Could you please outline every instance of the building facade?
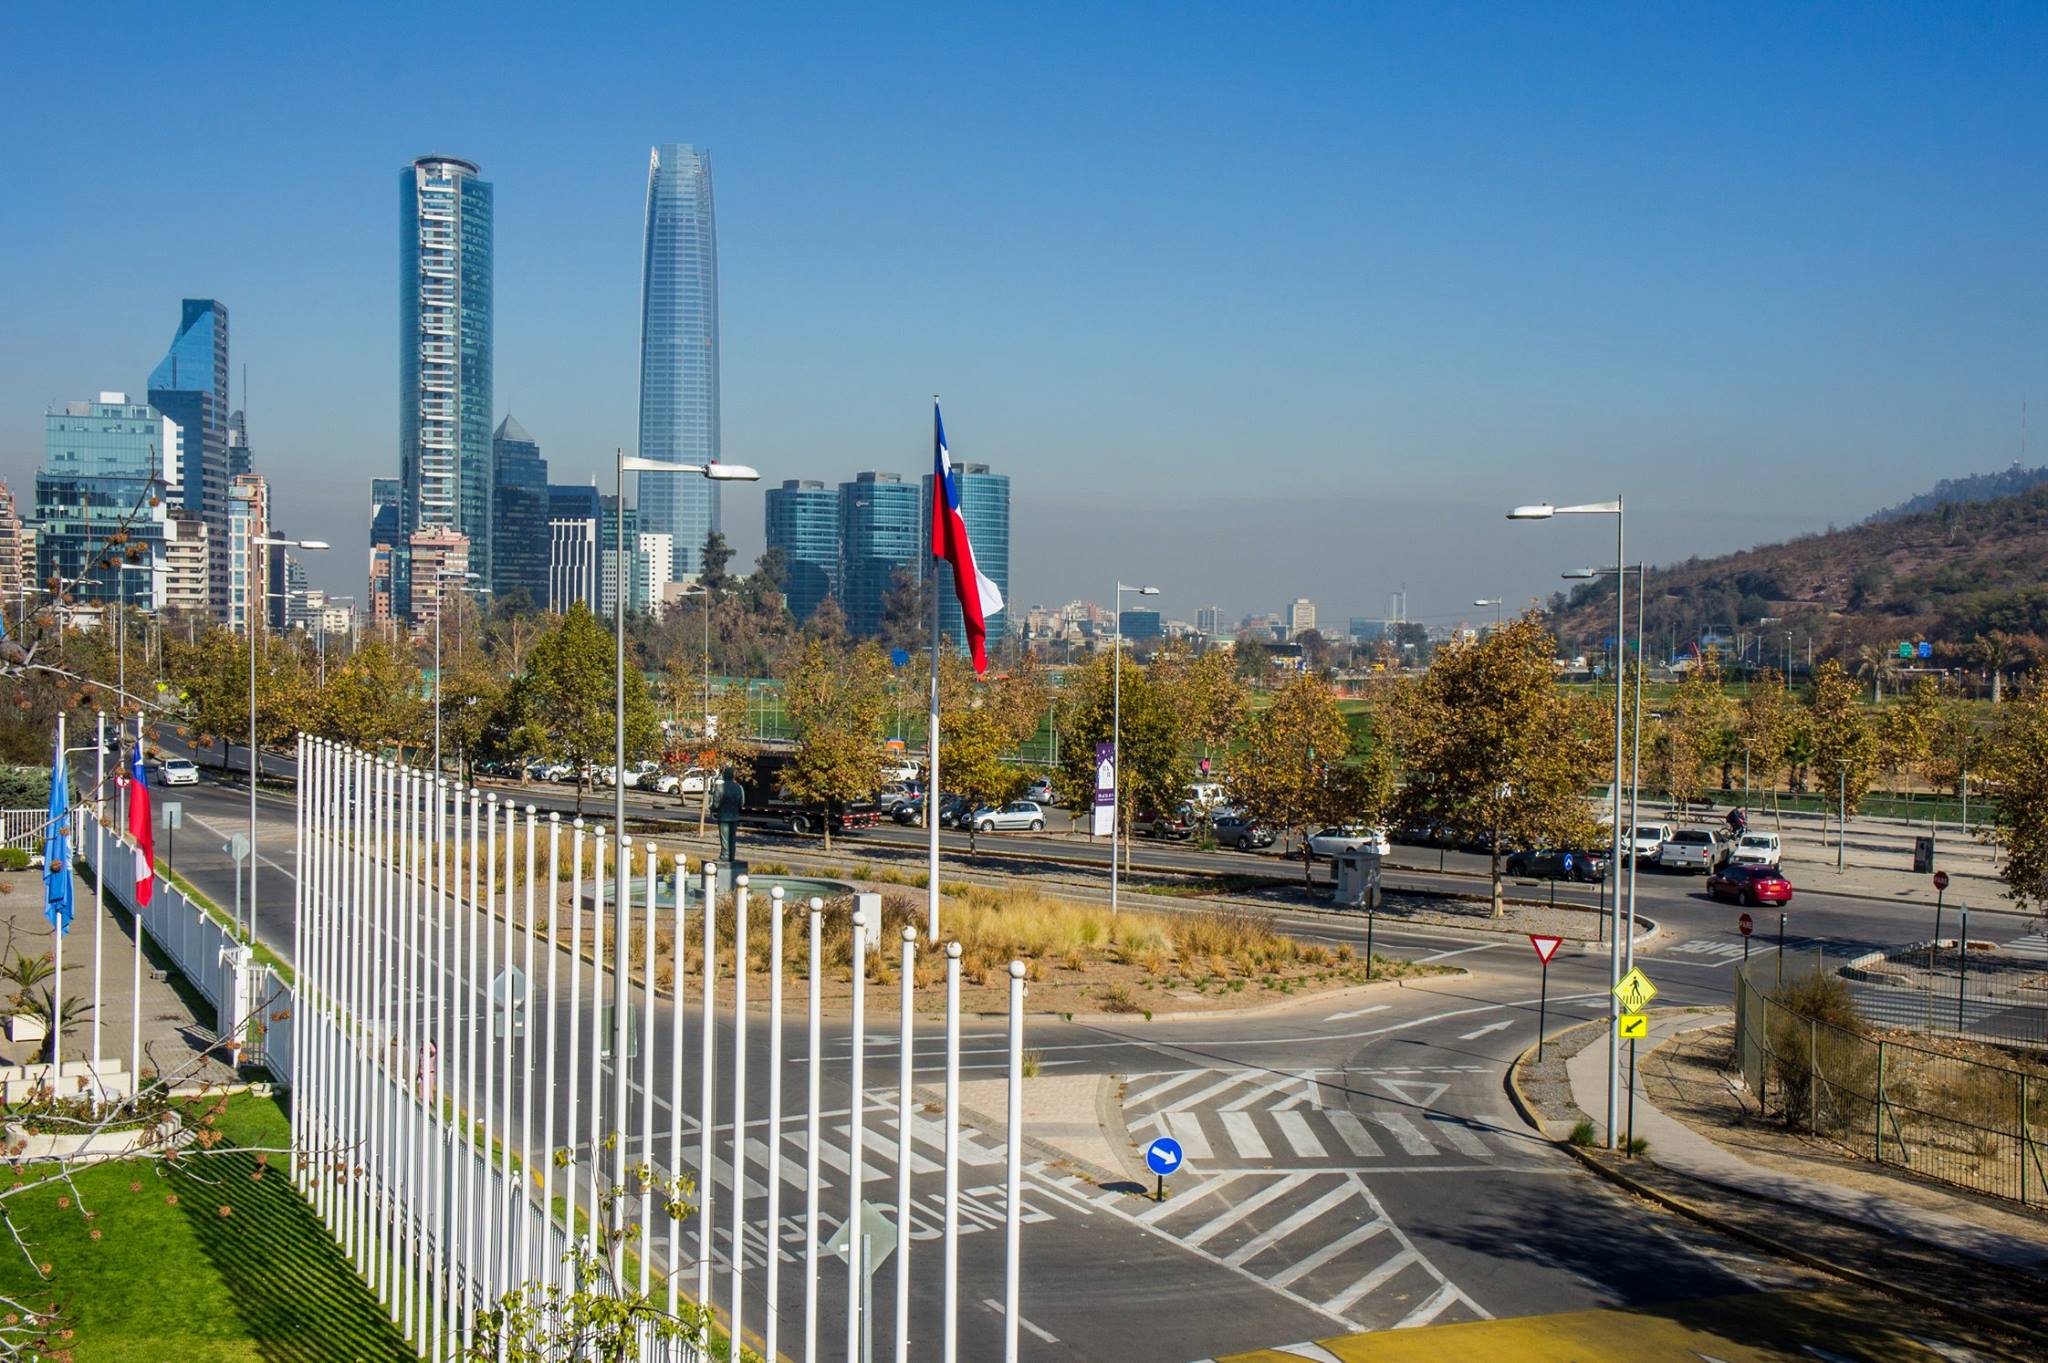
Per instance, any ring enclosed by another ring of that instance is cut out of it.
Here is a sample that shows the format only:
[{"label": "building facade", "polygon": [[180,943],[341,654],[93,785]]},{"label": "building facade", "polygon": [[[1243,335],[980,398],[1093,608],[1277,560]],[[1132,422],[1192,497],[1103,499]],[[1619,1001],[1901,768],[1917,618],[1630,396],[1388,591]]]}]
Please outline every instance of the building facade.
[{"label": "building facade", "polygon": [[[429,156],[416,160],[400,174],[400,414],[401,550],[421,529],[459,533],[474,550],[473,569],[489,577],[493,352],[493,188],[473,163],[458,158]],[[411,617],[408,565],[403,556],[394,563],[399,614]]]},{"label": "building facade", "polygon": [[[700,465],[718,459],[721,452],[716,230],[709,155],[686,144],[661,144],[650,153],[644,225],[639,430],[639,455],[667,462]],[[720,483],[695,475],[640,473],[639,504],[648,531],[669,534],[675,546],[672,581],[702,572],[702,548],[709,532],[721,526]]]},{"label": "building facade", "polygon": [[914,579],[922,575],[919,554],[923,538],[919,489],[894,473],[860,472],[853,481],[839,484],[841,553],[840,600],[851,635],[868,638],[881,632],[886,599],[900,567]]},{"label": "building facade", "polygon": [[546,604],[548,573],[548,492],[546,464],[535,440],[508,413],[493,434],[491,590],[501,600],[523,591],[536,607]]},{"label": "building facade", "polygon": [[1225,633],[1226,625],[1223,609],[1215,606],[1206,606],[1197,608],[1196,617],[1196,631],[1204,636]]},{"label": "building facade", "polygon": [[[181,446],[166,501],[198,514],[207,523],[213,543],[226,541],[232,473],[228,448],[229,421],[229,332],[227,308],[214,299],[185,299],[182,303],[180,326],[165,356],[148,378],[148,403],[179,428]],[[228,587],[225,562],[218,559],[210,564],[209,605],[216,619],[226,619]]]},{"label": "building facade", "polygon": [[[44,463],[36,475],[35,518],[38,523],[35,578],[41,585],[56,577],[76,602],[111,602],[123,595],[122,570],[107,561],[112,557],[153,564],[162,561],[169,508],[157,485],[167,474],[165,459],[178,443],[177,425],[150,405],[131,403],[125,393],[103,391],[94,402],[69,402],[62,411],[46,412]],[[157,574],[131,574],[124,591],[130,604],[154,610]],[[126,535],[125,555],[109,555],[110,540],[118,532]]]},{"label": "building facade", "polygon": [[[962,516],[973,548],[977,569],[996,584],[1006,603],[1011,599],[1010,563],[1010,482],[1007,475],[995,474],[983,463],[954,463],[953,470]],[[921,558],[935,573],[934,588],[938,592],[941,634],[961,651],[967,652],[965,629],[949,563],[930,558],[930,538],[932,479],[928,474],[922,479]],[[991,650],[1009,634],[1008,610],[986,617],[986,643]]]},{"label": "building facade", "polygon": [[412,579],[411,600],[412,610],[406,618],[413,637],[431,638],[445,601],[463,589],[463,578],[472,571],[471,546],[467,537],[459,532],[442,527],[429,527],[413,532],[407,547],[407,558]]},{"label": "building facade", "polygon": [[195,513],[180,507],[171,510],[166,522],[164,590],[163,607],[168,610],[203,616],[210,612],[210,587],[213,550],[210,527]]},{"label": "building facade", "polygon": [[22,547],[23,525],[11,488],[4,480],[0,480],[0,612],[8,618],[20,618],[16,614],[25,598],[25,589],[31,585],[24,570]]},{"label": "building facade", "polygon": [[1119,631],[1123,639],[1130,641],[1158,640],[1164,637],[1164,624],[1161,613],[1153,610],[1128,609],[1119,612]]},{"label": "building facade", "polygon": [[550,521],[549,562],[546,607],[550,612],[563,613],[579,603],[594,611],[597,607],[597,523],[595,518],[571,518]]},{"label": "building facade", "polygon": [[239,632],[263,629],[267,620],[265,605],[268,591],[269,547],[256,542],[270,535],[267,485],[261,476],[250,474],[232,480],[229,490],[229,525],[226,539],[227,623],[230,629]]},{"label": "building facade", "polygon": [[828,596],[835,596],[841,556],[840,495],[817,480],[788,480],[765,493],[765,542],[767,549],[781,551],[785,568],[785,593],[787,605],[798,623],[806,622]]},{"label": "building facade", "polygon": [[1286,614],[1286,638],[1293,640],[1302,634],[1317,629],[1315,604],[1308,598],[1296,598],[1290,605]]}]

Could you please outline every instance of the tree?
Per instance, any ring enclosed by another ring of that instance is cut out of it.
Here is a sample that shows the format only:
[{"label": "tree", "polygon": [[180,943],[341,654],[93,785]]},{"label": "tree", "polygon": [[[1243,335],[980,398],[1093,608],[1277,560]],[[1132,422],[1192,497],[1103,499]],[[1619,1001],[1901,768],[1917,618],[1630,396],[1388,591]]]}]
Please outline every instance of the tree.
[{"label": "tree", "polygon": [[1153,660],[1152,673],[1174,712],[1178,715],[1186,742],[1207,758],[1227,746],[1237,729],[1250,697],[1229,651],[1211,649],[1196,653],[1176,645],[1162,650]]},{"label": "tree", "polygon": [[[578,603],[529,651],[526,669],[514,684],[511,701],[515,722],[513,741],[522,748],[575,766],[577,811],[580,815],[586,766],[611,760],[614,743],[614,645],[585,604]],[[625,760],[632,760],[651,752],[658,738],[658,719],[642,672],[630,666],[625,669]]]},{"label": "tree", "polygon": [[1783,767],[1793,724],[1792,701],[1782,675],[1767,668],[1751,688],[1737,721],[1736,734],[1748,757],[1753,774],[1760,773],[1763,782],[1774,790],[1778,774]]},{"label": "tree", "polygon": [[1928,762],[1942,710],[1942,686],[1933,676],[1921,676],[1914,687],[1881,712],[1877,732],[1877,760],[1889,787],[1896,795],[1900,774],[1920,771]]},{"label": "tree", "polygon": [[[1012,671],[977,677],[969,663],[954,650],[944,650],[940,664],[941,740],[941,778],[948,790],[964,797],[970,809],[983,804],[998,805],[1016,797],[1029,778],[1010,758],[1036,731],[1045,707],[1045,688],[1028,653]],[[970,850],[975,848],[978,828],[969,822]]]},{"label": "tree", "polygon": [[374,752],[388,744],[403,748],[431,733],[431,706],[421,700],[423,679],[409,652],[380,639],[371,639],[340,667],[329,671],[327,685],[318,692],[316,708],[309,721],[322,734],[355,749]]},{"label": "tree", "polygon": [[1443,823],[1461,838],[1487,841],[1491,851],[1492,892],[1496,917],[1502,910],[1501,853],[1503,846],[1583,846],[1595,840],[1597,828],[1584,796],[1598,768],[1601,748],[1594,709],[1556,687],[1553,642],[1531,617],[1522,617],[1481,640],[1453,643],[1438,650],[1428,673],[1400,683],[1388,716],[1406,780],[1401,799],[1403,809]]},{"label": "tree", "polygon": [[2037,677],[2027,682],[2002,710],[2001,720],[1986,749],[1984,767],[1986,780],[1998,800],[1989,835],[1999,852],[1999,872],[2012,899],[2025,909],[2038,909],[2048,902],[2048,683]]},{"label": "tree", "polygon": [[490,747],[494,735],[502,740],[510,730],[509,704],[512,686],[502,671],[480,656],[466,657],[458,664],[445,668],[441,683],[443,745],[456,753],[465,780],[471,778],[477,758]]},{"label": "tree", "polygon": [[932,616],[931,579],[929,575],[920,578],[907,567],[899,565],[892,571],[889,584],[882,598],[878,641],[884,649],[902,648],[912,652],[930,648],[929,630]]},{"label": "tree", "polygon": [[[1180,717],[1146,668],[1127,659],[1122,669],[1119,785],[1118,802],[1126,831],[1133,811],[1177,803],[1187,772]],[[1067,676],[1056,711],[1061,760],[1054,779],[1064,802],[1075,808],[1083,808],[1096,783],[1095,745],[1112,741],[1114,705],[1113,658],[1101,653]]]},{"label": "tree", "polygon": [[[170,655],[170,668],[186,695],[186,715],[194,731],[222,744],[222,764],[225,771],[230,746],[248,741],[250,668],[248,637],[215,628]],[[258,743],[273,744],[290,740],[309,715],[312,689],[299,653],[285,640],[263,634],[258,641],[256,679],[256,736]]]},{"label": "tree", "polygon": [[884,755],[882,740],[889,675],[888,660],[874,644],[863,644],[845,656],[814,637],[804,643],[784,689],[784,703],[796,750],[784,779],[796,798],[823,804],[825,847],[830,848],[832,818],[847,803],[873,795],[881,784]]},{"label": "tree", "polygon": [[732,581],[728,568],[734,554],[721,531],[713,528],[707,535],[702,548],[703,564],[698,583],[716,600],[732,587]]},{"label": "tree", "polygon": [[1936,790],[1959,795],[1969,770],[1973,747],[1978,740],[1977,727],[1969,704],[1951,690],[1942,701],[1934,721],[1919,773]]},{"label": "tree", "polygon": [[1335,776],[1350,748],[1351,735],[1332,689],[1313,673],[1296,673],[1282,685],[1269,707],[1245,715],[1239,731],[1239,746],[1230,763],[1227,783],[1232,800],[1256,818],[1277,829],[1302,833],[1305,886],[1313,885],[1313,865],[1305,840],[1310,828],[1340,816],[1340,796],[1348,792],[1345,782]]},{"label": "tree", "polygon": [[1728,710],[1717,653],[1710,649],[1702,653],[1681,680],[1657,728],[1651,750],[1653,779],[1664,787],[1680,809],[1686,809],[1701,796],[1707,767],[1717,757],[1720,735],[1726,727]]},{"label": "tree", "polygon": [[1836,786],[1848,813],[1855,813],[1868,789],[1876,758],[1876,741],[1861,706],[1857,687],[1838,661],[1829,658],[1816,665],[1813,674],[1813,693],[1806,710],[1807,727],[1811,737],[1815,783],[1825,793],[1827,786]]}]

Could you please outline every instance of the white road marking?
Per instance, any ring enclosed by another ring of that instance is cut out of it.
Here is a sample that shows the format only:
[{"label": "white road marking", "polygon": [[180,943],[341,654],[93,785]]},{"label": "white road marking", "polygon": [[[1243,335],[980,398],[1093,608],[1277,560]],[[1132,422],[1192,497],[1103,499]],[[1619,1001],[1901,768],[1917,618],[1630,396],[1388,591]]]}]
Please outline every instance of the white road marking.
[{"label": "white road marking", "polygon": [[1157,1203],[1134,1217],[1137,1221],[1148,1224],[1164,1218],[1170,1212],[1183,1209],[1205,1196],[1222,1190],[1236,1181],[1240,1174],[1232,1173],[1208,1179],[1186,1192],[1177,1192],[1170,1201]]},{"label": "white road marking", "polygon": [[1385,1112],[1368,1113],[1371,1119],[1386,1129],[1400,1145],[1404,1153],[1412,1155],[1434,1155],[1436,1150],[1417,1128],[1405,1117],[1397,1113]]},{"label": "white road marking", "polygon": [[1414,963],[1419,964],[1435,962],[1453,957],[1497,948],[1502,944],[1489,942],[1477,945],[1444,951],[1416,958]]},{"label": "white road marking", "polygon": [[1375,1013],[1389,1010],[1392,1005],[1388,1004],[1379,1004],[1329,1015],[1323,1020],[1331,1022],[1344,1021]]},{"label": "white road marking", "polygon": [[1224,1111],[1219,1116],[1231,1143],[1243,1158],[1261,1160],[1270,1158],[1270,1151],[1259,1132],[1250,1113],[1238,1111]]},{"label": "white road marking", "polygon": [[1246,1263],[1294,1232],[1309,1224],[1356,1194],[1357,1189],[1347,1182],[1340,1185],[1260,1234],[1225,1258],[1225,1263],[1234,1266]]},{"label": "white road marking", "polygon": [[1470,1041],[1494,1032],[1505,1029],[1513,1025],[1512,1020],[1504,1020],[1478,1028],[1473,1031],[1461,1035],[1458,1039],[1462,1041]]},{"label": "white road marking", "polygon": [[1211,1157],[1212,1151],[1197,1119],[1192,1113],[1175,1111],[1167,1114],[1165,1120],[1168,1130],[1182,1147],[1186,1158],[1205,1160]]},{"label": "white road marking", "polygon": [[[1051,1344],[1059,1343],[1058,1338],[1034,1323],[1020,1313],[1017,1318],[1019,1326],[1042,1341]],[[1000,1316],[1004,1314],[1004,1307],[992,1298],[983,1298],[981,1304]]]},{"label": "white road marking", "polygon": [[1261,1099],[1299,1082],[1299,1077],[1291,1074],[1282,1076],[1259,1085],[1248,1094],[1235,1098],[1223,1107],[1224,1112],[1240,1111],[1250,1108]]},{"label": "white road marking", "polygon": [[1290,1193],[1310,1179],[1312,1175],[1302,1173],[1289,1175],[1274,1182],[1243,1202],[1233,1205],[1188,1235],[1180,1237],[1181,1242],[1191,1248],[1198,1248],[1211,1238],[1241,1221],[1272,1202]]},{"label": "white road marking", "polygon": [[1427,1324],[1457,1300],[1458,1292],[1454,1286],[1446,1282],[1437,1293],[1422,1303],[1396,1323],[1395,1329],[1417,1327]]},{"label": "white road marking", "polygon": [[1329,1122],[1338,1137],[1353,1155],[1362,1158],[1375,1158],[1381,1155],[1381,1149],[1356,1117],[1348,1111],[1332,1110],[1326,1114]]},{"label": "white road marking", "polygon": [[1326,1151],[1315,1135],[1304,1115],[1293,1110],[1284,1110],[1272,1114],[1279,1129],[1294,1155],[1306,1158],[1322,1159],[1326,1157]]},{"label": "white road marking", "polygon": [[1390,1228],[1390,1223],[1382,1217],[1355,1228],[1269,1279],[1273,1285],[1284,1288],[1300,1278],[1314,1272],[1336,1258]]},{"label": "white road marking", "polygon": [[1340,1313],[1348,1309],[1358,1300],[1401,1271],[1420,1261],[1420,1255],[1413,1248],[1404,1248],[1372,1271],[1322,1304],[1324,1310]]},{"label": "white road marking", "polygon": [[1172,1073],[1136,1092],[1126,1092],[1125,1103],[1127,1107],[1136,1107],[1146,1102],[1156,1100],[1172,1089],[1197,1078],[1209,1072],[1202,1069],[1193,1069],[1176,1073]]},{"label": "white road marking", "polygon": [[1458,1119],[1437,1113],[1430,1113],[1425,1116],[1433,1129],[1461,1152],[1473,1157],[1492,1158],[1492,1151]]},{"label": "white road marking", "polygon": [[1421,1108],[1427,1109],[1448,1089],[1448,1084],[1414,1080],[1401,1080],[1377,1077],[1372,1081],[1384,1088],[1397,1098]]}]

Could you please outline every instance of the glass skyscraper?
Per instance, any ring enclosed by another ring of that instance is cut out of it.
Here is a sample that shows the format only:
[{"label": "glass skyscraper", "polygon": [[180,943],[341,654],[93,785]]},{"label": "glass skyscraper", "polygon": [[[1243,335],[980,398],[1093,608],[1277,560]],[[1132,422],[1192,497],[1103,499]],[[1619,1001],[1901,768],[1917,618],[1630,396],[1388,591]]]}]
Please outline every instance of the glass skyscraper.
[{"label": "glass skyscraper", "polygon": [[[683,464],[703,464],[720,457],[719,343],[716,240],[709,154],[681,144],[662,144],[651,150],[644,227],[639,447],[641,457]],[[672,535],[674,581],[702,572],[702,547],[709,532],[721,526],[719,484],[696,475],[639,473],[639,506],[644,530]]]},{"label": "glass skyscraper", "polygon": [[522,589],[537,608],[546,604],[549,543],[547,469],[536,442],[508,413],[493,436],[492,590],[500,602]]},{"label": "glass skyscraper", "polygon": [[918,562],[921,538],[919,489],[894,473],[862,472],[852,481],[839,485],[841,545],[841,605],[847,617],[849,632],[857,637],[877,635],[882,629],[885,599],[897,568],[905,568],[914,579],[921,572]]},{"label": "glass skyscraper", "polygon": [[[175,448],[181,435],[176,425],[149,405],[130,403],[126,394],[107,392],[93,402],[73,402],[46,414],[45,456],[35,482],[35,515],[41,524],[36,543],[36,575],[39,583],[57,577],[76,600],[110,602],[120,598],[122,569],[103,562],[110,556],[109,537],[125,527],[137,563],[162,567],[167,504],[149,505],[153,480],[168,474],[166,451]],[[158,574],[127,571],[126,599],[130,604],[154,609]],[[112,550],[116,562],[126,551]]]},{"label": "glass skyscraper", "polygon": [[[228,491],[232,474],[229,449],[229,336],[227,308],[213,299],[184,299],[179,328],[167,352],[148,380],[148,405],[178,425],[184,443],[172,501],[203,519],[216,543],[224,542],[228,526]],[[224,564],[216,561],[210,571],[209,602],[216,619],[224,619],[227,611],[227,581]]]},{"label": "glass skyscraper", "polygon": [[[400,352],[401,528],[406,537],[423,528],[448,528],[466,535],[470,544],[470,569],[491,580],[491,530],[493,307],[493,189],[473,163],[458,158],[429,156],[415,161],[401,173]],[[401,555],[395,587],[400,613],[410,614],[409,578]]]},{"label": "glass skyscraper", "polygon": [[834,595],[840,564],[840,495],[817,480],[787,480],[778,488],[768,489],[765,499],[766,548],[783,552],[786,569],[786,594],[788,607],[799,624],[808,620],[827,596]]},{"label": "glass skyscraper", "polygon": [[[979,571],[997,584],[1006,604],[1005,611],[986,617],[986,643],[991,648],[1008,635],[1009,603],[1012,599],[1010,576],[1010,477],[990,472],[988,464],[956,462],[953,467],[962,513]],[[941,633],[956,647],[967,652],[964,622],[955,590],[951,564],[930,558],[930,539],[932,480],[928,474],[922,480],[921,514],[919,523],[921,560],[936,575]]]}]

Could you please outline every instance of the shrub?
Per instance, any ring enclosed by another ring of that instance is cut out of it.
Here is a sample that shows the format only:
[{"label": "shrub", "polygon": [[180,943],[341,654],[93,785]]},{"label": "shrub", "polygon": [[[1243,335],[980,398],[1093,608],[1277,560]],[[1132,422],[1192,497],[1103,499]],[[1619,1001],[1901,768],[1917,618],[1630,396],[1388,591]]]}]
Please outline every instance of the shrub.
[{"label": "shrub", "polygon": [[1788,979],[1772,993],[1767,1025],[1771,1069],[1786,1124],[1818,1134],[1833,1134],[1867,1125],[1873,1104],[1877,1065],[1877,1045],[1870,1038],[1846,982],[1838,976],[1817,971]]},{"label": "shrub", "polygon": [[32,856],[26,848],[8,847],[0,849],[0,872],[18,872],[28,870]]},{"label": "shrub", "polygon": [[1590,1119],[1583,1119],[1575,1124],[1568,1138],[1570,1144],[1580,1147],[1590,1147],[1595,1143],[1596,1135],[1594,1126]]}]

